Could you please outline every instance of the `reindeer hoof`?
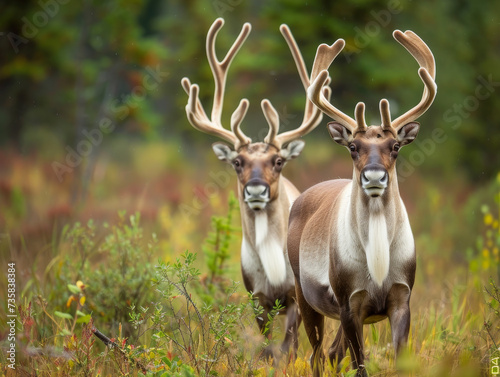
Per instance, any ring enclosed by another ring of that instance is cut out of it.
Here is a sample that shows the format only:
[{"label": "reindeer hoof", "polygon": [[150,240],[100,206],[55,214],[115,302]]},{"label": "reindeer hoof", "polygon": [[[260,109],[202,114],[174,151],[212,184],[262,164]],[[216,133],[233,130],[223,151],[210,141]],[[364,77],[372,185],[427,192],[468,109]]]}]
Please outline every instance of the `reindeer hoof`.
[{"label": "reindeer hoof", "polygon": [[368,377],[368,375],[367,373],[364,365],[359,365],[359,366],[357,370],[356,377]]},{"label": "reindeer hoof", "polygon": [[275,353],[272,346],[270,345],[269,345],[263,349],[260,356],[260,359],[269,360],[276,360]]}]

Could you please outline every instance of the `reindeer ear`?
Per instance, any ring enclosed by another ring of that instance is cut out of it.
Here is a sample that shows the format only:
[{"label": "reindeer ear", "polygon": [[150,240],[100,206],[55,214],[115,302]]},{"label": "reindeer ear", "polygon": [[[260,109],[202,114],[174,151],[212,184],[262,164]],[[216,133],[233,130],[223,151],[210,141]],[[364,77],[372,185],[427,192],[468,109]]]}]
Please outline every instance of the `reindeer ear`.
[{"label": "reindeer ear", "polygon": [[327,124],[327,126],[328,130],[333,140],[339,144],[345,146],[347,146],[352,142],[353,138],[351,131],[341,124],[337,122],[331,122]]},{"label": "reindeer ear", "polygon": [[418,122],[410,122],[402,127],[398,132],[397,137],[398,142],[400,142],[401,146],[403,146],[411,143],[416,137],[419,131],[420,125]]},{"label": "reindeer ear", "polygon": [[231,163],[233,159],[237,157],[238,153],[235,151],[228,145],[224,143],[220,142],[215,142],[217,143],[212,144],[212,148],[215,154],[219,160]]},{"label": "reindeer ear", "polygon": [[294,140],[289,143],[286,147],[281,149],[280,152],[281,157],[288,161],[289,160],[293,159],[299,156],[305,145],[305,142],[301,140]]}]

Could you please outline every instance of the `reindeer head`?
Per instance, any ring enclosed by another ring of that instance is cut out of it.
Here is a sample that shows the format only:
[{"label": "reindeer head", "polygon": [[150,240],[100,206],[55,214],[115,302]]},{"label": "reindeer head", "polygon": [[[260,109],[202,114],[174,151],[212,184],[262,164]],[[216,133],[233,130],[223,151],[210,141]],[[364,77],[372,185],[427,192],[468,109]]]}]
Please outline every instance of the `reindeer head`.
[{"label": "reindeer head", "polygon": [[[332,105],[322,93],[322,86],[329,79],[327,70],[333,59],[323,61],[322,71],[318,75],[308,90],[308,97],[320,110],[336,121],[328,123],[328,131],[335,142],[348,148],[354,163],[354,179],[368,197],[379,197],[383,195],[391,181],[395,179],[395,163],[400,148],[412,142],[418,134],[420,124],[414,121],[421,116],[431,105],[436,95],[437,89],[435,81],[435,62],[432,53],[426,44],[412,31],[403,32],[396,30],[393,34],[394,38],[410,52],[420,65],[418,73],[425,86],[422,98],[419,104],[393,121],[391,119],[389,104],[385,98],[380,101],[381,125],[373,125],[368,127],[365,122],[365,105],[361,102],[356,105],[354,120]],[[339,39],[331,47],[324,44],[319,46],[317,54],[323,54],[329,50],[335,49],[342,50],[345,44],[344,40]]]},{"label": "reindeer head", "polygon": [[277,198],[278,194],[278,185],[282,169],[286,162],[298,156],[306,143],[300,140],[294,140],[288,144],[286,148],[278,149],[274,144],[262,143],[252,143],[242,146],[239,151],[235,151],[225,143],[214,143],[213,146],[214,151],[218,158],[231,164],[235,169],[238,179],[242,197],[249,207],[254,210],[264,209],[267,203]]},{"label": "reindeer head", "polygon": [[[232,115],[231,119],[230,130],[223,127],[221,121],[224,94],[227,71],[234,57],[250,32],[251,28],[249,23],[245,23],[238,37],[223,60],[219,61],[216,56],[215,49],[215,43],[216,35],[223,25],[223,19],[219,18],[213,24],[208,32],[206,46],[208,60],[214,76],[215,82],[214,101],[210,120],[206,114],[198,98],[199,87],[195,84],[191,84],[188,78],[182,78],[182,85],[189,97],[186,109],[187,116],[193,127],[203,132],[218,136],[230,144],[218,142],[212,145],[217,158],[231,164],[234,168],[238,177],[240,195],[251,210],[263,210],[267,204],[277,198],[281,172],[286,162],[298,156],[304,147],[304,142],[297,139],[313,130],[320,122],[322,118],[322,113],[306,99],[305,112],[302,124],[296,129],[278,135],[279,125],[279,117],[277,112],[267,99],[261,101],[262,109],[269,125],[269,132],[263,142],[253,142],[240,129],[241,123],[247,112],[249,104],[248,99],[242,99],[239,105]],[[307,89],[318,70],[314,68],[310,79],[299,49],[287,25],[282,25],[280,29],[290,48],[305,89]],[[321,88],[322,96],[329,99],[328,77]]]}]

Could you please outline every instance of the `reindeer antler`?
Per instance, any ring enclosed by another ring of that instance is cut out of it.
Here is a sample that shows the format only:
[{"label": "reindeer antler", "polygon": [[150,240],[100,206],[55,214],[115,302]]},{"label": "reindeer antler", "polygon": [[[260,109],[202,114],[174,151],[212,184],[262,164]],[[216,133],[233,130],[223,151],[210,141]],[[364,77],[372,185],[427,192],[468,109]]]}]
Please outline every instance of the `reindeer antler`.
[{"label": "reindeer antler", "polygon": [[[425,85],[423,95],[419,104],[399,117],[395,120],[391,121],[389,102],[385,99],[380,100],[380,110],[383,129],[396,133],[406,124],[418,118],[430,107],[437,93],[437,86],[435,82],[435,63],[433,55],[428,47],[416,34],[411,31],[402,32],[396,29],[393,34],[394,38],[408,50],[412,56],[416,59],[420,66],[418,73]],[[308,89],[308,97],[321,111],[343,125],[350,130],[353,135],[357,132],[366,131],[367,127],[364,114],[365,109],[365,105],[362,101],[356,105],[355,114],[355,120],[338,109],[329,102],[322,93],[322,88],[328,78],[328,72],[327,70],[339,52],[343,49],[345,43],[342,39],[338,39],[333,45],[329,47],[323,44],[319,46],[317,54],[323,55],[323,63],[320,67],[321,71]],[[333,49],[335,45],[338,50],[337,54],[327,58],[325,52],[320,52],[320,49]]]},{"label": "reindeer antler", "polygon": [[[283,145],[304,135],[312,131],[322,120],[322,114],[306,97],[306,101],[303,120],[300,126],[294,130],[288,131],[278,135],[279,125],[279,117],[277,112],[268,99],[262,101],[261,105],[265,116],[270,128],[269,132],[263,142],[274,145],[279,149]],[[319,71],[318,66],[322,64],[322,60],[323,56],[317,53],[313,65],[310,78],[299,48],[288,26],[284,24],[280,26],[280,30],[289,47],[297,67],[299,75],[305,90],[309,87],[311,82],[315,79]],[[329,81],[328,77],[324,82],[321,88],[323,95],[329,98],[331,92],[328,86]]]},{"label": "reindeer antler", "polygon": [[308,98],[324,113],[342,124],[353,133],[366,130],[367,127],[365,122],[364,113],[365,105],[361,102],[357,104],[355,111],[355,120],[334,106],[330,102],[325,96],[321,89],[325,84],[328,79],[328,68],[345,46],[345,41],[339,38],[335,43],[330,46],[323,44],[319,45],[316,53],[317,59],[321,62],[316,69],[321,71],[307,90]]},{"label": "reindeer antler", "polygon": [[214,77],[215,85],[214,97],[211,118],[209,119],[198,98],[199,88],[198,84],[191,84],[189,79],[185,77],[181,82],[184,89],[189,96],[186,112],[188,119],[193,127],[203,132],[217,136],[233,144],[237,151],[241,146],[251,143],[251,139],[244,135],[240,128],[241,123],[248,109],[249,103],[247,99],[242,99],[239,105],[232,115],[231,120],[231,132],[222,126],[221,119],[223,104],[225,87],[228,69],[234,57],[246,39],[251,30],[251,26],[248,22],[244,24],[239,35],[222,61],[218,60],[215,50],[215,42],[217,34],[224,24],[223,18],[218,18],[212,25],[207,35],[206,46],[207,57]]},{"label": "reindeer antler", "polygon": [[416,106],[397,118],[391,122],[389,103],[384,98],[380,104],[380,108],[382,120],[382,127],[385,129],[393,129],[396,133],[406,124],[417,119],[426,112],[433,102],[437,92],[437,86],[435,82],[436,69],[435,65],[435,61],[432,53],[428,46],[413,32],[407,29],[404,33],[396,29],[393,33],[393,37],[416,59],[420,66],[418,73],[424,84],[424,89],[421,101]]}]

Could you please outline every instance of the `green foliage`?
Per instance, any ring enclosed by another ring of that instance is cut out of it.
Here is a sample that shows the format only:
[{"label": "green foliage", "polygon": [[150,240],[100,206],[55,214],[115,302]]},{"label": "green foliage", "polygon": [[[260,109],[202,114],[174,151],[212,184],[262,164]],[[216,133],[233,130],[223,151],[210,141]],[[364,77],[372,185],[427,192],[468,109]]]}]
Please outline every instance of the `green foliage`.
[{"label": "green foliage", "polygon": [[[76,141],[82,138],[82,130],[98,127],[100,121],[105,118],[121,124],[129,114],[142,132],[148,133],[160,123],[147,98],[153,94],[145,89],[141,82],[149,75],[147,69],[156,69],[168,53],[157,39],[143,35],[138,20],[146,1],[140,0],[114,0],[106,3],[94,1],[69,5],[65,3],[50,2],[45,5],[32,1],[22,6],[10,4],[10,17],[0,17],[0,25],[17,37],[17,43],[2,43],[5,58],[1,62],[0,75],[2,82],[14,90],[16,101],[23,101],[28,98],[40,100],[44,108],[59,109],[53,112],[40,112],[34,109],[28,111],[27,117],[13,119],[17,110],[5,112],[8,127],[19,127],[19,132],[7,134],[15,138],[14,142],[18,143],[23,130],[32,126],[25,120],[41,115],[36,127],[50,127],[67,136],[66,140]],[[45,83],[58,92],[57,96],[43,96]],[[8,77],[18,77],[25,86],[20,88],[9,83]],[[132,95],[138,100],[131,105],[122,100]],[[70,118],[75,127],[67,127]],[[86,116],[79,115],[74,119],[75,112]],[[120,112],[115,110],[122,104]],[[88,109],[98,109],[92,112]]]},{"label": "green foliage", "polygon": [[[20,305],[17,342],[19,373],[47,376],[88,376],[131,375],[156,377],[165,376],[230,376],[234,375],[277,376],[282,373],[292,377],[310,375],[308,360],[311,348],[302,331],[298,359],[288,364],[282,359],[276,369],[258,358],[271,341],[259,335],[254,316],[263,316],[264,312],[255,299],[241,294],[237,284],[228,279],[225,267],[215,271],[214,280],[220,283],[208,286],[204,277],[209,267],[198,268],[196,255],[187,251],[170,262],[159,260],[156,264],[151,261],[159,255],[156,235],[145,236],[137,215],[127,217],[121,212],[116,223],[102,228],[94,221],[66,227],[60,240],[53,240],[53,248],[58,255],[46,269],[52,280],[40,288],[36,278],[23,296],[24,303]],[[366,367],[370,375],[395,375],[399,372],[420,376],[480,376],[487,367],[480,361],[495,356],[498,345],[500,297],[496,283],[492,281],[486,289],[486,303],[478,301],[477,288],[472,284],[455,284],[448,288],[436,284],[434,290],[423,289],[418,281],[412,296],[412,324],[407,351],[396,362],[392,348],[389,322],[385,321],[365,327],[365,346],[370,356]],[[219,232],[221,239],[234,237],[229,213]],[[266,314],[268,322],[265,332],[269,331],[282,307],[278,301],[271,313]],[[350,358],[339,361],[342,376],[356,375],[350,366]],[[94,336],[96,327],[112,337],[106,347]],[[138,300],[123,309],[128,321],[122,321],[120,308],[130,296]],[[116,298],[109,302],[100,298],[95,286]],[[0,353],[0,363],[5,366],[5,353]],[[337,365],[328,367],[333,376]],[[126,288],[125,298],[117,299]],[[98,308],[106,310],[103,317]],[[109,308],[112,301],[117,309]],[[236,210],[230,205],[229,212]],[[209,238],[214,239],[215,230]],[[326,334],[335,334],[333,329]],[[487,318],[482,316],[488,310]]]},{"label": "green foliage", "polygon": [[[276,317],[279,313],[281,311],[285,309],[285,308],[281,303],[279,299],[277,299],[274,304],[273,307],[270,312],[267,313],[267,320],[265,323],[264,328],[262,332],[265,335],[267,335],[273,324]],[[256,312],[256,310],[253,311]]]},{"label": "green foliage", "polygon": [[483,218],[484,231],[477,238],[475,250],[471,248],[467,249],[467,254],[471,271],[478,276],[479,279],[486,274],[496,276],[496,282],[500,281],[500,254],[499,252],[500,246],[500,174],[498,172],[495,184],[494,204],[496,208],[493,209],[484,203],[481,207],[481,211]]},{"label": "green foliage", "polygon": [[[248,350],[242,336],[249,336],[254,323],[254,310],[259,311],[252,297],[248,300],[238,293],[238,284],[225,278],[222,267],[215,271],[218,282],[211,291],[218,292],[211,301],[199,299],[207,286],[200,281],[200,271],[195,267],[196,255],[186,251],[172,263],[159,260],[155,269],[148,262],[156,252],[157,239],[154,234],[145,240],[138,213],[126,219],[125,212],[120,212],[117,224],[104,226],[105,234],[98,234],[98,227],[92,219],[85,226],[78,223],[64,229],[59,247],[66,252],[50,263],[49,270],[56,273],[55,284],[42,293],[54,298],[49,300],[33,295],[34,302],[19,307],[23,336],[19,343],[22,359],[22,370],[42,376],[92,376],[107,373],[127,375],[162,376],[200,376],[217,375],[222,369],[237,373],[251,369],[258,361],[258,356],[263,346],[257,340],[253,349]],[[107,339],[105,351],[95,336],[96,326],[106,333],[117,334],[117,338]],[[230,225],[235,200],[232,196],[225,232],[225,238],[230,239],[233,229]],[[268,317],[272,321],[279,308]]]},{"label": "green foliage", "polygon": [[[155,368],[170,368],[166,360],[172,360],[172,353],[177,355],[178,359],[192,366],[197,376],[217,375],[216,366],[224,365],[224,370],[232,374],[239,374],[252,368],[258,359],[256,358],[269,343],[261,339],[250,349],[243,339],[249,336],[249,329],[255,326],[254,317],[262,314],[264,310],[249,293],[247,299],[238,294],[239,284],[227,278],[223,266],[229,257],[228,248],[235,229],[232,225],[233,212],[238,208],[236,199],[232,193],[229,198],[228,214],[224,217],[213,217],[214,230],[207,236],[204,247],[210,278],[201,280],[199,269],[195,267],[196,255],[187,251],[173,262],[158,261],[153,287],[161,296],[154,306],[149,308],[133,305],[129,318],[143,339],[147,333],[153,334],[149,337],[153,349],[162,350],[171,347],[170,357],[156,357]],[[275,308],[269,313],[266,329],[270,328],[276,316],[283,308],[277,299]]]},{"label": "green foliage", "polygon": [[[94,0],[70,5],[56,2],[56,12],[48,11],[35,0],[22,3],[11,2],[0,17],[0,81],[4,90],[0,108],[0,118],[5,125],[0,132],[0,142],[27,148],[33,146],[22,141],[34,139],[28,135],[44,128],[62,137],[61,151],[69,141],[72,146],[85,137],[82,131],[97,128],[101,120],[110,120],[121,133],[150,137],[162,134],[168,138],[189,138],[184,146],[191,146],[189,139],[207,137],[190,129],[185,117],[186,96],[180,86],[180,77],[187,76],[200,85],[200,98],[203,103],[209,102],[213,94],[213,79],[205,56],[204,39],[214,18],[225,17],[226,25],[218,37],[218,52],[227,50],[243,23],[249,20],[254,26],[254,31],[236,58],[229,75],[225,108],[235,108],[243,95],[254,102],[271,97],[282,118],[282,126],[290,128],[296,125],[303,111],[304,91],[287,47],[278,30],[280,23],[287,23],[294,33],[310,70],[317,45],[345,38],[346,47],[331,69],[333,80],[333,93],[336,104],[347,113],[351,113],[357,100],[366,100],[369,124],[378,122],[379,114],[376,105],[381,97],[389,97],[396,116],[417,103],[421,93],[421,82],[416,72],[416,64],[390,36],[393,29],[413,29],[426,41],[436,56],[439,92],[433,106],[422,119],[424,125],[418,140],[431,139],[435,128],[443,129],[445,142],[434,143],[422,167],[429,171],[456,174],[456,168],[464,169],[471,179],[485,181],[494,175],[499,164],[500,137],[495,128],[499,122],[496,67],[499,56],[498,49],[491,48],[499,43],[498,23],[494,15],[500,12],[499,2],[453,1],[352,1],[346,4],[337,2],[284,0],[254,4],[248,2],[192,0],[188,2],[173,0],[166,3],[142,0],[113,0],[105,3]],[[263,122],[262,115],[257,106],[248,115],[246,130],[254,137],[265,127],[249,127]],[[151,82],[151,69],[160,69],[161,74],[154,89],[143,82]],[[223,124],[229,124],[229,111],[223,114]],[[48,21],[40,26],[33,25],[44,16]],[[97,155],[96,148],[90,153],[93,159]],[[90,172],[94,165],[89,157]]]},{"label": "green foliage", "polygon": [[0,195],[0,207],[6,223],[10,225],[15,225],[19,221],[24,218],[27,212],[27,208],[26,197],[21,188],[19,187],[12,187],[7,194],[4,202],[2,203]]},{"label": "green foliage", "polygon": [[[110,325],[111,332],[116,330],[121,322],[125,325],[124,331],[126,336],[131,336],[131,330],[128,324],[128,307],[133,303],[137,305],[146,305],[154,301],[157,296],[150,288],[150,283],[154,275],[153,260],[158,253],[156,235],[152,234],[150,240],[144,241],[143,230],[140,226],[140,214],[130,216],[127,223],[125,212],[120,212],[118,224],[110,226],[105,223],[104,228],[108,231],[101,243],[97,241],[94,222],[90,221],[85,228],[77,222],[66,234],[67,239],[71,244],[72,250],[80,256],[79,260],[67,261],[68,270],[75,265],[79,266],[78,271],[72,281],[81,280],[86,284],[85,290],[87,294],[88,306],[99,320]],[[75,254],[71,253],[69,258],[73,258]]]},{"label": "green foliage", "polygon": [[207,285],[212,285],[218,283],[224,275],[227,263],[230,257],[230,251],[229,249],[231,240],[234,238],[234,232],[237,228],[232,225],[234,215],[238,210],[238,202],[233,192],[231,190],[229,198],[229,207],[227,215],[225,217],[219,216],[211,216],[212,231],[208,235],[202,247],[205,257],[206,265],[209,272],[209,276],[207,280]]},{"label": "green foliage", "polygon": [[42,302],[49,301],[51,310],[47,309],[46,316],[54,316],[70,322],[69,326],[58,324],[55,328],[49,324],[41,330],[48,335],[56,328],[56,334],[64,329],[65,333],[74,334],[76,323],[87,323],[90,319],[90,315],[100,324],[105,324],[105,331],[116,332],[123,322],[125,337],[133,336],[128,320],[128,308],[131,304],[144,305],[155,301],[159,294],[149,288],[154,274],[153,260],[158,256],[157,240],[154,234],[148,239],[144,239],[143,230],[140,226],[140,214],[130,216],[127,221],[125,213],[121,212],[117,223],[111,226],[104,224],[105,235],[98,233],[96,223],[90,219],[85,226],[78,222],[63,229],[60,243],[54,245],[56,255],[45,270],[47,279],[43,287],[35,275],[27,284],[34,287],[27,296],[28,300],[38,299]]},{"label": "green foliage", "polygon": [[491,357],[500,357],[500,289],[496,282],[491,278],[489,281],[489,286],[485,286],[486,299],[489,310],[489,314],[484,323],[484,327],[485,337],[489,346],[489,350],[491,353]]},{"label": "green foliage", "polygon": [[225,359],[232,358],[231,346],[237,337],[237,331],[247,326],[250,315],[246,303],[237,304],[232,302],[238,286],[236,283],[227,289],[225,301],[217,303],[218,310],[214,310],[215,306],[199,301],[193,293],[195,289],[194,285],[199,285],[199,271],[193,265],[196,258],[194,254],[186,252],[172,264],[160,262],[157,268],[157,278],[155,284],[157,291],[161,292],[162,298],[161,305],[157,305],[154,313],[148,314],[148,310],[141,308],[142,313],[135,313],[130,316],[136,327],[142,326],[147,322],[155,330],[152,338],[154,346],[158,348],[165,348],[168,344],[172,344],[176,352],[180,353],[194,368],[198,375],[210,375],[215,365]]}]

